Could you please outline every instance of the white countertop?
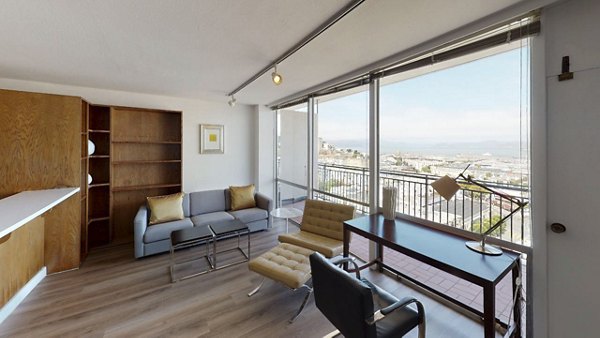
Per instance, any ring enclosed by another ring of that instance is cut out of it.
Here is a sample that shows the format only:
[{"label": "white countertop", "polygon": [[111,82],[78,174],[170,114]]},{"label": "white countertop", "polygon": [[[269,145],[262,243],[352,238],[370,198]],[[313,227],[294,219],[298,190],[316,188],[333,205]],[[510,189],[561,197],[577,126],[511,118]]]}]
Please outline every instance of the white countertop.
[{"label": "white countertop", "polygon": [[0,200],[0,239],[23,225],[47,211],[76,193],[80,191],[80,187],[74,188],[64,188],[29,191],[24,191]]}]

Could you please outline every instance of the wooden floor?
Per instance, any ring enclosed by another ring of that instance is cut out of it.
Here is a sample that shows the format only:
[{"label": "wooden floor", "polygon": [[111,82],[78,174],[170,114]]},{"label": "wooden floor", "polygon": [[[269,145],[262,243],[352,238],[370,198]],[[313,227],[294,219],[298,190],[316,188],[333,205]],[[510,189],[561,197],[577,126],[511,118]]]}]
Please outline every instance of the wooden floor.
[{"label": "wooden floor", "polygon": [[[334,330],[333,326],[323,317],[311,299],[304,311],[293,324],[286,322],[295,313],[305,294],[303,290],[293,292],[269,280],[257,294],[250,298],[246,295],[262,278],[247,269],[247,264],[242,264],[172,284],[168,274],[169,254],[163,254],[138,260],[134,260],[132,244],[92,251],[79,270],[48,276],[0,326],[0,337],[132,337],[136,336],[151,337],[177,336],[184,337],[320,337]],[[376,272],[365,272],[368,278],[398,296],[414,295],[424,303],[427,315],[427,337],[483,337],[483,328],[480,324],[400,283],[394,278]],[[286,230],[284,226],[252,234],[253,257],[276,245],[278,232]],[[178,252],[179,258],[204,252],[203,248],[193,248]],[[236,246],[235,239],[218,243],[220,248]],[[407,336],[416,338],[416,329]]]}]

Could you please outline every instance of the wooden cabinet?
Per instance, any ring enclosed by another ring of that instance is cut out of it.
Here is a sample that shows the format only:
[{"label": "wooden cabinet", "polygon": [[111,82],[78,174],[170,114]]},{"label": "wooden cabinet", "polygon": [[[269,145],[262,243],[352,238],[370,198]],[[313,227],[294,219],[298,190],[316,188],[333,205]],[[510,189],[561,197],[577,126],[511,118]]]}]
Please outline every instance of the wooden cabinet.
[{"label": "wooden cabinet", "polygon": [[85,259],[89,250],[88,243],[87,229],[88,217],[87,207],[88,173],[88,114],[89,104],[83,100],[81,115],[81,142],[80,187],[80,206],[81,218],[80,223],[81,239],[80,252],[81,260]]},{"label": "wooden cabinet", "polygon": [[88,158],[89,172],[93,180],[88,188],[87,205],[87,247],[94,247],[110,244],[119,244],[133,241],[133,220],[138,209],[145,201],[146,197],[174,193],[182,190],[182,127],[181,112],[135,108],[89,105],[89,121],[88,138],[94,142],[96,149]]},{"label": "wooden cabinet", "polygon": [[[46,189],[53,189],[61,187],[81,187],[83,158],[82,141],[83,116],[85,105],[80,97],[34,93],[6,90],[0,90],[0,147],[2,156],[0,156],[0,199],[24,191]],[[49,274],[76,268],[80,265],[81,201],[80,194],[75,194],[46,214],[43,229],[43,260]]]},{"label": "wooden cabinet", "polygon": [[[66,187],[81,187],[80,195],[71,197],[45,216],[44,239],[45,263],[50,273],[76,268],[91,248],[107,245],[133,241],[133,220],[140,205],[144,204],[146,197],[180,192],[182,188],[182,112],[107,106],[87,103],[79,97],[0,90],[0,146],[4,156],[0,156],[0,199],[22,191]],[[88,140],[94,143],[95,150],[88,153]],[[88,185],[88,173],[93,179]]]}]

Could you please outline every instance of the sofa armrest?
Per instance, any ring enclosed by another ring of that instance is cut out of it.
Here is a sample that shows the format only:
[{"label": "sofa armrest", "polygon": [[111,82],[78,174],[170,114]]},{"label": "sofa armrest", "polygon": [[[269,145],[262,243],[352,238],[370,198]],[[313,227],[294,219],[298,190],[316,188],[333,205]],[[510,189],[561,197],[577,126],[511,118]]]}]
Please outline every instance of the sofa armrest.
[{"label": "sofa armrest", "polygon": [[256,205],[258,208],[266,210],[268,212],[272,211],[273,205],[272,199],[261,193],[256,193],[255,196]]},{"label": "sofa armrest", "polygon": [[142,205],[139,209],[134,219],[134,240],[135,258],[139,258],[144,256],[144,246],[143,237],[146,231],[148,224],[147,225],[148,217],[148,213],[146,205]]}]

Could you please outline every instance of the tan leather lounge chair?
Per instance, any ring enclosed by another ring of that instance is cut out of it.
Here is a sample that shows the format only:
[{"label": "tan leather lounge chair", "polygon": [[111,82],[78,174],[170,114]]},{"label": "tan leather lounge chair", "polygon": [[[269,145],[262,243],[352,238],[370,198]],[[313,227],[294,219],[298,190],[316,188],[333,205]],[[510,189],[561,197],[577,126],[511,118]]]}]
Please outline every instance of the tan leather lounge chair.
[{"label": "tan leather lounge chair", "polygon": [[303,217],[299,232],[279,235],[279,241],[283,243],[287,243],[317,251],[329,258],[342,254],[343,248],[343,222],[354,218],[354,207],[329,202],[314,200],[306,200]]},{"label": "tan leather lounge chair", "polygon": [[311,277],[309,260],[309,256],[316,251],[328,257],[338,256],[343,250],[343,222],[354,217],[354,207],[314,200],[306,200],[301,228],[300,232],[280,235],[279,240],[281,244],[249,262],[249,269],[264,277],[258,286],[248,294],[249,297],[258,292],[262,286],[265,278],[271,279],[284,285],[293,290],[306,288],[308,291],[300,307],[296,313],[290,320],[291,323],[297,318],[306,304],[312,291],[309,281]]}]

